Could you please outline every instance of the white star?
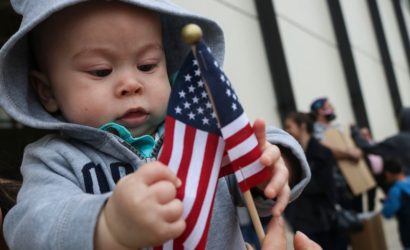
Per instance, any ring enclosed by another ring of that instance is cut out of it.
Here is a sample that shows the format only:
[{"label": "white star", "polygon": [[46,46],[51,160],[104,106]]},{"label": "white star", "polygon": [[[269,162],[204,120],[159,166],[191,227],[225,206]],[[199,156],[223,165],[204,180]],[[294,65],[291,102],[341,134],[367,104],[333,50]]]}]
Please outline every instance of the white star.
[{"label": "white star", "polygon": [[222,74],[220,77],[221,81],[224,82],[225,82],[225,76]]},{"label": "white star", "polygon": [[175,108],[175,113],[177,114],[181,114],[182,109],[178,106]]},{"label": "white star", "polygon": [[196,59],[193,60],[193,64],[194,66],[198,65],[198,63]]},{"label": "white star", "polygon": [[197,98],[196,96],[192,98],[192,102],[194,103],[198,103],[199,102],[199,98]]},{"label": "white star", "polygon": [[190,103],[186,101],[187,102],[184,102],[183,106],[184,104],[184,108],[189,109],[191,105]]},{"label": "white star", "polygon": [[205,117],[205,118],[202,119],[203,124],[206,125],[204,124],[209,124],[209,119]]},{"label": "white star", "polygon": [[217,61],[214,61],[214,65],[217,67],[219,67],[219,65]]},{"label": "white star", "polygon": [[210,108],[208,109],[212,108],[212,106],[210,102],[208,101],[206,104],[206,108]]},{"label": "white star", "polygon": [[229,86],[231,86],[231,84],[229,80],[227,78],[226,84]]},{"label": "white star", "polygon": [[190,120],[194,120],[195,118],[195,114],[191,112],[188,114]]},{"label": "white star", "polygon": [[203,108],[199,107],[197,110],[198,114],[203,114],[204,110]]},{"label": "white star", "polygon": [[207,96],[206,90],[205,92],[204,90],[201,94],[202,99],[203,98],[206,98]]},{"label": "white star", "polygon": [[191,84],[188,88],[189,92],[193,93],[195,91],[195,87],[192,85]]},{"label": "white star", "polygon": [[200,70],[198,69],[196,70],[195,71],[195,76],[200,76],[201,74]]},{"label": "white star", "polygon": [[234,94],[233,93],[232,97],[235,101],[237,98],[238,97]]},{"label": "white star", "polygon": [[236,111],[237,107],[238,106],[234,103],[233,102],[232,106],[231,106],[234,111]]},{"label": "white star", "polygon": [[228,88],[226,91],[227,96],[231,96],[231,94],[232,94],[230,89]]},{"label": "white star", "polygon": [[215,112],[212,112],[211,114],[212,118],[215,118],[216,120],[216,116]]},{"label": "white star", "polygon": [[198,87],[203,87],[204,83],[202,80],[203,79],[199,80],[197,84],[198,84]]},{"label": "white star", "polygon": [[192,78],[188,73],[186,76],[185,74],[185,81],[187,82],[191,81],[191,77]]},{"label": "white star", "polygon": [[180,98],[185,98],[185,94],[186,94],[182,89],[179,93]]}]

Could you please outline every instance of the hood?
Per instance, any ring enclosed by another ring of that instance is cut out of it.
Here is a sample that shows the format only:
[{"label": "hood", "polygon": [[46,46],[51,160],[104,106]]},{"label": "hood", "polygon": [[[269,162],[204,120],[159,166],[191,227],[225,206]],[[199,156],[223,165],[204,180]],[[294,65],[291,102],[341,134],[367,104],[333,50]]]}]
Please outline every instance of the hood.
[{"label": "hood", "polygon": [[399,118],[399,127],[400,131],[405,132],[410,132],[410,107],[406,107],[405,109],[404,107],[400,113]]},{"label": "hood", "polygon": [[[67,123],[60,117],[54,117],[47,112],[37,100],[37,96],[28,81],[29,59],[28,33],[40,23],[52,14],[65,8],[85,1],[83,0],[11,0],[14,10],[23,16],[22,21],[18,31],[4,44],[0,51],[0,104],[5,111],[13,118],[24,125],[36,128],[69,131],[76,130],[81,127],[86,134],[91,131],[95,132],[96,129],[76,124]],[[212,49],[216,59],[222,64],[224,52],[224,42],[223,33],[220,27],[214,22],[210,20],[191,13],[167,0],[123,0],[123,2],[155,11],[160,13],[163,32],[163,40],[165,52],[167,60],[167,66],[169,75],[177,71],[189,50],[191,48],[184,43],[180,37],[181,30],[183,26],[189,23],[197,23],[203,30],[204,36],[203,38],[211,49]]]}]

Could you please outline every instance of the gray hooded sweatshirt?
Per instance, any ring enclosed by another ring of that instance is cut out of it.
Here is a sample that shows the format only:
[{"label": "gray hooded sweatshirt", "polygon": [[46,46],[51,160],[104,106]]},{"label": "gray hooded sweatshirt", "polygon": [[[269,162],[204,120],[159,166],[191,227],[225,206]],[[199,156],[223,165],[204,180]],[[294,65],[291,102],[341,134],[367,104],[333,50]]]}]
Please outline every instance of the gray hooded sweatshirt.
[{"label": "gray hooded sweatshirt", "polygon": [[[66,122],[63,118],[49,115],[38,101],[35,93],[28,82],[29,57],[28,34],[32,29],[55,12],[83,1],[77,0],[12,0],[13,8],[23,17],[20,29],[5,43],[0,52],[0,104],[9,115],[22,124],[35,128],[59,131],[59,133],[47,136],[26,147],[21,168],[24,182],[17,198],[17,205],[11,209],[5,219],[4,230],[6,240],[11,249],[34,250],[82,249],[87,250],[93,249],[94,230],[99,213],[115,187],[117,181],[122,177],[137,170],[139,166],[152,159],[141,158],[120,138],[110,133],[91,127]],[[211,48],[216,58],[222,66],[224,50],[223,32],[215,22],[191,13],[166,0],[123,0],[125,2],[159,12],[161,17],[165,50],[169,74],[176,72],[190,48],[179,40],[180,29],[187,23],[197,23],[202,27],[205,41]],[[245,249],[236,215],[235,206],[232,197],[237,197],[237,184],[229,178],[221,178],[218,183],[206,249]],[[297,161],[301,176],[299,181],[292,189],[291,199],[296,198],[310,179],[310,175],[303,151],[299,144],[286,133],[279,129],[269,128],[267,132],[269,141],[289,150]],[[258,205],[262,215],[268,213],[272,205],[271,201],[262,200]]]}]

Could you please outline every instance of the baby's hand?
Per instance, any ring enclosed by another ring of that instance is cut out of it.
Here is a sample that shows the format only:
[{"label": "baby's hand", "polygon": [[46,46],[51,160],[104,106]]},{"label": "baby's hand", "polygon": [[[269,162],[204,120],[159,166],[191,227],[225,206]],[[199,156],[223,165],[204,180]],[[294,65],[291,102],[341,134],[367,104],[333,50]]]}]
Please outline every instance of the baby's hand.
[{"label": "baby's hand", "polygon": [[282,157],[281,158],[281,153],[278,147],[269,143],[266,139],[265,128],[265,122],[259,119],[255,121],[254,126],[253,126],[258,143],[262,151],[262,155],[260,159],[261,163],[265,166],[271,168],[271,179],[267,182],[257,187],[264,189],[264,193],[266,197],[272,199],[276,197],[276,203],[272,210],[272,214],[275,216],[279,216],[284,210],[289,201],[290,195],[290,188],[288,184],[289,172]]},{"label": "baby's hand", "polygon": [[108,229],[109,237],[124,248],[136,249],[151,246],[157,246],[171,239],[178,237],[185,230],[185,222],[182,218],[183,207],[181,201],[176,198],[176,190],[181,184],[179,179],[165,166],[159,162],[152,162],[141,167],[138,171],[123,178],[119,181],[112,195],[105,206],[98,222],[98,226],[104,226]]}]

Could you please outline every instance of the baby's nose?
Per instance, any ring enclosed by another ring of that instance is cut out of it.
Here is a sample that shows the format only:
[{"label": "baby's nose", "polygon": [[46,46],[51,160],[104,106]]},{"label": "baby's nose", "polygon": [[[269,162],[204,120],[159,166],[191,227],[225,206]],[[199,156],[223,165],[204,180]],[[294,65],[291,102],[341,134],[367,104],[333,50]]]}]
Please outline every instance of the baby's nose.
[{"label": "baby's nose", "polygon": [[117,91],[116,91],[118,96],[127,96],[136,94],[141,92],[143,86],[142,85],[137,79],[131,78],[126,79],[122,80],[117,89]]}]

